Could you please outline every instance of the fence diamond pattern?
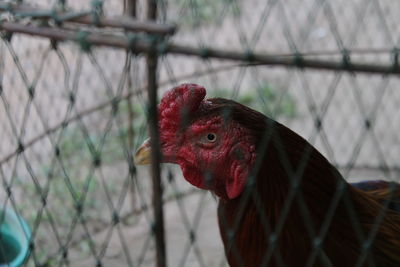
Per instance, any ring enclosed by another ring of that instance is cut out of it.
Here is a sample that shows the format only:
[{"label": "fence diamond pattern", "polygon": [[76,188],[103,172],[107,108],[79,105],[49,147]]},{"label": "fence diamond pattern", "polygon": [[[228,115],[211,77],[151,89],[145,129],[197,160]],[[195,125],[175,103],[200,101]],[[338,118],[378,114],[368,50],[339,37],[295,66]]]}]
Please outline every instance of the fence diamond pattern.
[{"label": "fence diamond pattern", "polygon": [[[12,209],[28,222],[32,232],[29,242],[31,253],[25,266],[155,266],[155,251],[151,175],[148,169],[133,165],[133,153],[147,136],[148,113],[146,55],[150,48],[140,48],[141,41],[161,41],[156,48],[158,59],[158,95],[183,82],[197,83],[206,86],[209,95],[234,99],[266,114],[293,129],[321,151],[349,182],[364,179],[381,179],[398,182],[400,150],[397,146],[400,142],[397,127],[400,123],[398,80],[399,64],[398,60],[400,32],[397,21],[400,4],[392,1],[367,0],[337,1],[315,0],[291,1],[273,0],[264,1],[214,0],[157,0],[159,25],[174,23],[178,26],[174,34],[161,37],[150,32],[133,33],[123,28],[100,27],[96,19],[120,16],[124,11],[124,1],[55,1],[28,0],[24,1],[0,1],[0,182],[0,209]],[[164,165],[162,169],[163,201],[168,266],[227,266],[216,220],[217,199],[207,192],[197,190],[184,181],[180,169],[172,165]],[[390,203],[385,201],[370,233],[364,233],[343,186],[338,184],[328,213],[320,228],[314,226],[303,192],[291,189],[274,232],[277,236],[292,206],[299,210],[310,240],[324,240],[337,206],[343,200],[352,219],[348,227],[354,230],[361,246],[373,241]],[[309,151],[304,151],[300,168],[293,168],[283,150],[279,156],[289,177],[301,176],[308,161]],[[28,28],[55,29],[74,35],[65,42],[60,38],[39,32],[25,32],[9,25],[17,25]],[[274,247],[264,253],[264,267],[273,261],[284,267],[281,252]],[[128,44],[128,50],[118,43],[102,45],[89,38],[91,34],[118,38]],[[87,14],[93,21],[82,25],[57,16],[61,11],[74,15]],[[270,232],[260,195],[246,194],[245,198],[257,204],[257,210],[266,222],[264,232]],[[146,17],[147,1],[135,1],[137,20],[144,21]],[[308,266],[325,261],[323,252],[317,245],[308,262]],[[359,259],[357,266],[377,266],[366,248]],[[19,10],[20,6],[32,8],[27,11]]]}]

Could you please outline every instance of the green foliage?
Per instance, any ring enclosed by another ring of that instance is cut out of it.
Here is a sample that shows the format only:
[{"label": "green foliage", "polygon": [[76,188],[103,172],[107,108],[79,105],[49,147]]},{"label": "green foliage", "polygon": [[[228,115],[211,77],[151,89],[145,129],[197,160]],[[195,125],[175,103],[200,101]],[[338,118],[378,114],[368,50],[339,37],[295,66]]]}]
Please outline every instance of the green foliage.
[{"label": "green foliage", "polygon": [[232,0],[175,0],[175,5],[181,9],[179,16],[182,21],[183,21],[183,25],[187,25],[193,28],[196,28],[202,25],[209,24],[222,24],[221,14],[224,12],[229,12],[235,16],[240,16],[241,13],[240,8],[238,5],[238,1]]},{"label": "green foliage", "polygon": [[[113,128],[109,131],[101,150],[101,160],[102,164],[113,164],[124,159],[126,156],[124,153],[124,148],[128,149],[128,142],[130,127],[132,127],[136,140],[136,135],[141,132],[146,120],[143,107],[137,102],[132,105],[135,120],[131,123],[128,122],[128,108],[127,101],[122,101],[119,106],[118,113],[124,122],[123,125]],[[64,135],[64,136],[59,145],[63,158],[73,159],[75,164],[82,165],[89,165],[94,157],[89,153],[88,142],[93,143],[96,147],[102,142],[104,131],[92,131],[87,138],[83,136],[79,128],[75,127],[76,128],[69,128]],[[104,114],[105,116],[109,116],[109,114]]]},{"label": "green foliage", "polygon": [[[77,200],[81,200],[84,192],[92,197],[86,197],[84,205],[85,213],[90,218],[97,220],[97,211],[103,209],[105,199],[98,199],[93,195],[102,195],[103,190],[97,177],[93,177],[89,170],[93,165],[95,155],[89,148],[89,144],[93,145],[97,150],[102,143],[101,154],[101,164],[106,166],[118,163],[126,160],[126,156],[124,148],[127,148],[128,141],[129,123],[124,123],[121,128],[113,127],[108,134],[104,142],[103,141],[104,131],[92,130],[88,136],[83,135],[82,130],[77,126],[70,125],[64,132],[58,144],[59,156],[62,162],[62,166],[58,162],[54,165],[44,164],[39,167],[40,176],[45,177],[51,177],[49,192],[53,207],[67,207],[60,209],[52,210],[52,212],[57,213],[56,217],[60,225],[67,227],[70,225],[70,220],[76,213],[70,190],[68,189],[67,178],[74,191],[74,196]],[[39,199],[36,185],[31,181],[27,181],[25,176],[16,178],[17,187],[22,189],[27,199]],[[135,119],[132,124],[135,133],[138,133],[145,123],[144,112],[139,103],[133,105]],[[37,217],[37,209],[32,207],[28,201],[27,204],[20,203],[30,225],[32,226]],[[127,117],[128,109],[125,101],[120,104],[119,112],[120,116]],[[108,183],[108,190],[115,193],[118,185],[114,183]],[[42,218],[42,221],[48,221],[49,219],[45,213]]]},{"label": "green foliage", "polygon": [[258,92],[258,96],[259,100],[257,100],[259,111],[263,112],[267,115],[276,118],[280,117],[293,118],[296,116],[296,105],[295,101],[291,95],[286,92],[279,91],[275,89],[272,85],[268,83],[264,83],[264,84],[260,86],[255,90]]},{"label": "green foliage", "polygon": [[[285,117],[286,118],[294,118],[296,115],[296,105],[295,101],[291,95],[286,92],[275,89],[270,83],[264,83],[256,88],[255,92],[253,91],[242,92],[235,100],[242,104],[250,107],[265,114],[270,117],[275,118]],[[232,90],[224,89],[218,89],[216,90],[210,91],[209,95],[212,97],[233,98]]]}]

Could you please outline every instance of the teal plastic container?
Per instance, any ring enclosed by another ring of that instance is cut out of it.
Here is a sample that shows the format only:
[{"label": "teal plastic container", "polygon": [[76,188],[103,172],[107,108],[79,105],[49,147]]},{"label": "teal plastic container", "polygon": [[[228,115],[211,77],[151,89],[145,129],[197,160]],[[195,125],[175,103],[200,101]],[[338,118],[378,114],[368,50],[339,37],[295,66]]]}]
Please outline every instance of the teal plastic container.
[{"label": "teal plastic container", "polygon": [[0,210],[0,267],[18,267],[22,265],[28,257],[30,252],[29,249],[29,241],[31,237],[31,232],[26,222],[10,208],[4,210]]}]

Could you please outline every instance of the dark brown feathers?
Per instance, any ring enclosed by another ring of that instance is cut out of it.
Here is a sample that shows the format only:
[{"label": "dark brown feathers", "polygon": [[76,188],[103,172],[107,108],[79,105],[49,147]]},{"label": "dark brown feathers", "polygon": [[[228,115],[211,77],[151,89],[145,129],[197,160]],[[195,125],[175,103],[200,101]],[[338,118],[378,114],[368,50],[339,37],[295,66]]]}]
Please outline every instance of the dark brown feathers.
[{"label": "dark brown feathers", "polygon": [[246,189],[239,198],[220,202],[218,212],[220,229],[229,263],[233,267],[280,266],[292,267],[307,266],[352,266],[386,266],[390,267],[400,266],[400,214],[387,208],[383,213],[382,201],[387,195],[363,191],[348,184],[334,166],[304,139],[286,127],[268,118],[263,115],[233,101],[221,99],[210,99],[215,108],[207,112],[225,113],[227,120],[235,120],[252,131],[257,141],[258,153],[254,174],[254,179],[250,179]]}]

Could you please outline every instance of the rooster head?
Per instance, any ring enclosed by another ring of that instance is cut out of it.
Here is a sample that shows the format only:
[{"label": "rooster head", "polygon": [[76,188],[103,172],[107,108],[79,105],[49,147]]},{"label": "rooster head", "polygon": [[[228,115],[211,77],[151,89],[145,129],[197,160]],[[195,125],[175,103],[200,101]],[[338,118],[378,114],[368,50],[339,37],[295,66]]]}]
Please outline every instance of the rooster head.
[{"label": "rooster head", "polygon": [[[160,143],[160,148],[162,155],[162,162],[178,164],[181,168],[185,179],[196,187],[213,191],[219,197],[227,200],[236,198],[243,192],[255,161],[256,153],[256,136],[253,131],[256,126],[253,122],[259,122],[262,115],[236,102],[220,98],[205,99],[206,91],[204,87],[194,84],[183,84],[167,92],[162,99],[158,107]],[[150,141],[146,140],[136,153],[135,160],[137,165],[150,164]]]}]

